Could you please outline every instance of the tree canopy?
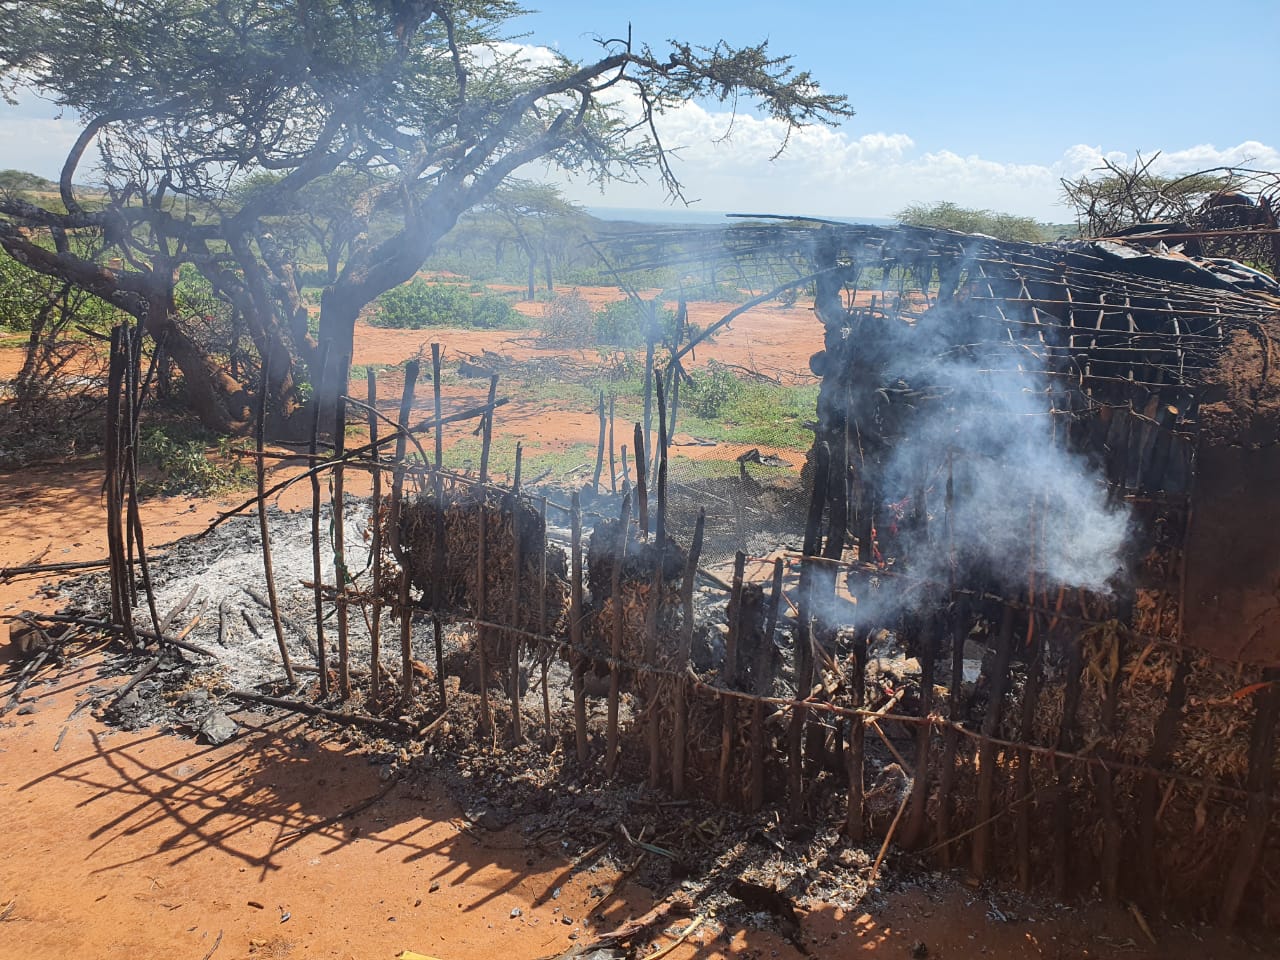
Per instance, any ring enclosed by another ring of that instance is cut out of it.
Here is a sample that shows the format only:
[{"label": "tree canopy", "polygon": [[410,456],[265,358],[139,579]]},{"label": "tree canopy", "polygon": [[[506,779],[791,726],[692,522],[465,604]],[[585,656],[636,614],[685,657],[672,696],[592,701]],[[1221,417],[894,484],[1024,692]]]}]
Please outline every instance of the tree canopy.
[{"label": "tree canopy", "polygon": [[[84,125],[59,177],[60,206],[0,195],[0,247],[32,268],[81,287],[139,318],[181,367],[197,409],[209,424],[225,429],[244,424],[250,405],[245,379],[231,378],[212,345],[182,326],[173,305],[174,276],[181,265],[193,264],[239,315],[260,356],[271,355],[271,393],[284,417],[297,410],[302,378],[317,382],[320,397],[344,390],[356,316],[379,294],[411,278],[463,213],[493,196],[524,166],[539,159],[597,181],[657,175],[675,197],[682,193],[655,118],[691,98],[750,99],[787,131],[815,122],[833,123],[851,113],[844,97],[824,92],[810,75],[761,44],[740,48],[673,41],[661,52],[628,39],[600,40],[600,58],[588,63],[514,42],[506,31],[521,7],[507,0],[0,0],[0,90],[34,89],[81,118]],[[318,343],[311,335],[285,228],[306,229],[307,222],[333,254],[321,302]],[[101,152],[105,197],[83,203],[74,184],[91,143]],[[336,362],[332,378],[319,375],[320,342]],[[72,233],[97,239],[93,251],[64,242]]]},{"label": "tree canopy", "polygon": [[895,214],[895,219],[904,224],[953,230],[968,233],[980,233],[1000,239],[1031,242],[1043,242],[1051,238],[1049,227],[1032,218],[983,209],[965,208],[947,200],[932,203],[910,205]]}]

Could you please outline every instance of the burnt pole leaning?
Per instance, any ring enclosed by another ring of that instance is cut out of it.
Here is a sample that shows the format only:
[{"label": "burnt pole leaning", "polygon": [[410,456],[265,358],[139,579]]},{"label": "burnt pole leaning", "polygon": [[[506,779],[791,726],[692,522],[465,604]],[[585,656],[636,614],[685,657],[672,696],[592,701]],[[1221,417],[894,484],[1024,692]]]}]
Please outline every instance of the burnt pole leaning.
[{"label": "burnt pole leaning", "polygon": [[676,661],[677,676],[675,681],[672,756],[672,794],[677,799],[681,799],[685,792],[686,748],[688,717],[687,693],[688,689],[687,669],[690,657],[694,630],[694,610],[693,595],[705,530],[706,511],[704,507],[699,510],[681,588],[681,598],[683,609],[683,619]]},{"label": "burnt pole leaning", "polygon": [[262,374],[257,409],[255,431],[257,502],[264,570],[273,626],[278,645],[287,682],[291,689],[296,687],[296,680],[284,636],[273,567],[265,486],[265,423],[269,385],[270,349],[262,356]]},{"label": "burnt pole leaning", "polygon": [[380,686],[380,637],[382,566],[382,540],[381,509],[382,493],[381,460],[378,450],[377,375],[371,366],[367,372],[368,425],[373,459],[371,505],[371,602],[369,628],[370,644],[370,702],[377,704]]},{"label": "burnt pole leaning", "polygon": [[440,612],[443,602],[443,586],[445,562],[445,535],[443,489],[443,427],[441,375],[442,371],[441,348],[438,342],[432,345],[433,406],[435,419],[434,438],[434,469],[432,479],[432,490],[436,505],[434,524],[431,600],[433,636],[436,658],[438,691],[442,713],[447,707],[443,646],[443,626]]},{"label": "burnt pole leaning", "polygon": [[488,692],[489,659],[487,647],[490,631],[483,624],[487,617],[489,544],[489,515],[488,472],[492,441],[492,429],[498,377],[495,373],[490,379],[486,412],[481,420],[482,446],[477,490],[479,499],[475,605],[477,622],[476,633],[476,653],[480,702],[479,729],[488,735],[493,729],[491,709]]},{"label": "burnt pole leaning", "polygon": [[804,702],[810,697],[813,668],[812,645],[812,613],[811,596],[814,567],[813,558],[817,555],[822,542],[821,531],[830,461],[830,451],[826,443],[818,441],[814,449],[813,488],[806,525],[800,574],[799,605],[795,638],[795,696],[797,703],[793,708],[788,737],[788,783],[789,815],[794,823],[802,818],[805,804],[802,759],[802,745],[807,712]]},{"label": "burnt pole leaning", "polygon": [[[340,395],[335,403],[334,440],[335,465],[332,476],[332,527],[338,648],[338,680],[340,697],[345,701],[351,698],[350,649],[347,598],[349,581],[345,552],[345,474],[344,463],[345,451],[346,405],[345,395]],[[344,356],[340,358],[341,370],[346,371],[351,363],[349,357]]]},{"label": "burnt pole leaning", "polygon": [[413,406],[416,383],[419,373],[419,362],[411,359],[405,366],[404,383],[399,412],[390,512],[390,537],[393,554],[400,565],[398,603],[400,622],[401,660],[401,698],[406,706],[413,700],[412,615],[410,604],[410,577],[408,563],[403,551],[400,537],[401,511],[405,471],[404,463],[409,433],[409,417]]},{"label": "burnt pole leaning", "polygon": [[[329,692],[327,654],[324,633],[324,590],[320,543],[321,519],[321,487],[319,473],[313,469],[310,475],[311,499],[311,527],[314,609],[316,641],[316,666],[319,676],[319,688],[321,697],[327,697]],[[317,400],[313,405],[311,431],[308,451],[310,465],[314,468],[319,462],[319,442],[321,427],[321,404]],[[327,340],[320,345],[317,367],[311,371],[315,396],[324,396],[323,381],[326,373],[329,345]]]},{"label": "burnt pole leaning", "polygon": [[[663,595],[665,591],[664,572],[666,545],[666,489],[668,469],[668,441],[662,381],[660,377],[655,382],[658,405],[659,427],[656,461],[656,527],[655,532],[656,556],[648,608],[643,652],[645,665],[652,668],[658,666],[658,638],[664,606]],[[649,787],[656,788],[661,778],[661,745],[659,712],[657,708],[661,685],[655,675],[649,673],[644,679],[645,700],[650,705],[646,727],[646,738],[649,760]]]},{"label": "burnt pole leaning", "polygon": [[582,525],[580,495],[576,490],[572,495],[571,512],[571,537],[570,632],[570,655],[573,693],[576,755],[580,766],[585,767],[588,759],[587,720],[584,671],[587,667],[587,661],[582,651],[584,605],[582,575]]},{"label": "burnt pole leaning", "polygon": [[631,498],[628,493],[623,499],[618,529],[618,548],[614,557],[611,578],[612,621],[609,671],[610,677],[607,708],[607,725],[605,767],[606,776],[612,778],[616,771],[619,747],[619,707],[621,687],[621,669],[625,624],[625,615],[622,595],[623,579],[623,568],[626,562],[631,518]]},{"label": "burnt pole leaning", "polygon": [[519,630],[522,610],[520,582],[522,569],[520,516],[521,512],[521,477],[523,446],[518,441],[515,452],[514,477],[510,498],[512,511],[511,524],[512,548],[512,566],[511,625],[516,628],[509,634],[509,696],[511,704],[511,729],[513,742],[518,745],[524,741],[521,711],[520,656],[521,636]]}]

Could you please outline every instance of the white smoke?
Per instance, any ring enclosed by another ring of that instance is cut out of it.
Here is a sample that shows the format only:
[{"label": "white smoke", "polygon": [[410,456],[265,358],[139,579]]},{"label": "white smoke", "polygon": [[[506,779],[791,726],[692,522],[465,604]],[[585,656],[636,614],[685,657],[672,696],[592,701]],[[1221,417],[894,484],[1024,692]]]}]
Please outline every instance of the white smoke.
[{"label": "white smoke", "polygon": [[[912,578],[945,585],[954,576],[964,586],[983,580],[1013,596],[1034,580],[1037,590],[1067,586],[1109,594],[1123,576],[1131,521],[1128,509],[1110,498],[1100,465],[1066,444],[1067,415],[1051,415],[1056,398],[1040,346],[1011,340],[1002,324],[975,321],[960,302],[937,310],[917,326],[892,326],[894,340],[885,372],[889,382],[899,379],[927,396],[910,399],[881,465],[883,499],[892,502],[925,494],[930,521],[926,529],[905,524],[892,546]],[[880,592],[880,601],[899,606],[918,594],[892,590]],[[945,500],[949,477],[953,494],[949,509]],[[882,534],[894,519],[882,518]]]}]

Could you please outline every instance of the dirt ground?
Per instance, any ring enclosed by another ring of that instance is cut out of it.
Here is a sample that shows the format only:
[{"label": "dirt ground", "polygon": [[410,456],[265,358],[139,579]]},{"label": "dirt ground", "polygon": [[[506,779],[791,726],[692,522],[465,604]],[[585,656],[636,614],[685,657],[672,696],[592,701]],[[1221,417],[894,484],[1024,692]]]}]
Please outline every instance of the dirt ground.
[{"label": "dirt ground", "polygon": [[[351,752],[334,731],[291,717],[236,714],[243,733],[225,746],[210,747],[152,730],[129,733],[107,728],[87,711],[71,715],[88,684],[119,685],[124,678],[99,678],[102,652],[78,649],[52,682],[38,682],[26,691],[30,702],[0,719],[0,804],[8,821],[0,847],[0,960],[75,956],[220,960],[247,958],[392,958],[407,950],[444,960],[551,957],[653,905],[646,889],[627,883],[601,917],[583,918],[617,876],[608,867],[574,866],[566,849],[532,843],[512,829],[489,833],[468,823],[444,789],[382,782],[379,768]],[[860,912],[818,907],[801,916],[802,944],[816,957],[1051,958],[1237,958],[1280,955],[1274,941],[1183,926],[1171,917],[1147,917],[1159,944],[1152,945],[1128,910],[1008,899],[998,891],[973,889],[958,879],[902,889]],[[100,462],[88,459],[0,474],[0,566],[90,560],[106,556]],[[803,370],[821,335],[805,310],[781,320],[767,310],[736,323],[736,336],[717,345],[716,357],[787,370]],[[801,952],[774,933],[709,915],[669,956],[675,960],[728,957],[794,958]],[[387,331],[361,328],[356,363],[396,363],[437,337],[453,351],[495,349],[514,355],[533,348],[501,334]],[[217,500],[157,499],[143,505],[152,547],[199,530],[243,494]],[[0,580],[0,614],[56,606],[39,579]],[[507,421],[562,439],[577,423],[533,410]],[[684,918],[661,928],[637,952],[642,958],[671,943],[691,922]],[[594,443],[596,420],[588,412],[581,430]],[[6,646],[0,669],[16,670]],[[0,377],[13,361],[0,350]],[[298,505],[301,491],[281,502],[286,509]]]}]

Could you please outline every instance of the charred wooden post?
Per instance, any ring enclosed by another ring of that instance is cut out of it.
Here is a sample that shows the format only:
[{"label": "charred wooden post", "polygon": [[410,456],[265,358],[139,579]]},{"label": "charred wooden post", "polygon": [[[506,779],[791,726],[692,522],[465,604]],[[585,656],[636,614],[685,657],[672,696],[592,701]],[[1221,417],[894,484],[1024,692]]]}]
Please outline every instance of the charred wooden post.
[{"label": "charred wooden post", "polygon": [[639,530],[642,539],[647,539],[649,534],[649,522],[648,495],[646,479],[646,461],[644,427],[638,421],[634,428],[634,443],[633,452],[637,475],[635,487]]},{"label": "charred wooden post", "polygon": [[963,677],[963,651],[968,629],[968,612],[967,597],[957,600],[956,589],[954,530],[954,456],[948,451],[948,467],[944,505],[944,517],[949,585],[949,606],[952,634],[951,641],[950,684],[948,696],[948,717],[950,723],[945,730],[938,791],[935,845],[940,845],[940,859],[944,868],[949,868],[951,863],[950,824],[951,802],[951,789],[955,776],[959,734],[956,726],[962,719],[960,705]]},{"label": "charred wooden post", "polygon": [[[310,476],[311,502],[312,575],[316,644],[316,666],[319,676],[319,688],[322,697],[328,697],[329,684],[326,643],[324,633],[324,586],[321,556],[321,486],[318,472],[313,470]],[[322,404],[316,401],[313,405],[309,447],[310,462],[314,467],[318,462]],[[320,347],[317,368],[312,371],[313,385],[316,396],[324,396],[324,383],[327,372],[329,341],[325,340]],[[394,525],[391,531],[392,543],[397,543]],[[393,506],[393,523],[395,510]]]},{"label": "charred wooden post", "polygon": [[479,482],[482,487],[489,482],[489,464],[492,441],[493,424],[497,387],[499,379],[497,373],[490,376],[488,395],[486,403],[486,411],[481,422],[482,443],[481,458],[479,473]]},{"label": "charred wooden post", "polygon": [[[130,338],[126,352],[128,356],[125,434],[127,438],[124,449],[123,465],[125,472],[124,486],[128,504],[126,524],[137,547],[137,562],[152,624],[158,635],[164,633],[156,605],[139,506],[137,483],[139,420],[141,407],[151,373],[154,369],[155,354],[146,379],[140,382],[143,332],[140,323]],[[133,588],[136,580],[130,575],[130,584]],[[162,347],[157,343],[156,353],[162,352]]]},{"label": "charred wooden post", "polygon": [[104,458],[106,466],[104,482],[104,497],[107,516],[107,538],[108,542],[112,621],[126,630],[126,638],[131,646],[136,644],[129,601],[129,573],[121,521],[122,500],[123,496],[119,460],[121,454],[120,417],[124,372],[124,357],[121,346],[122,325],[115,325],[111,332],[108,374],[108,400],[105,419]]},{"label": "charred wooden post", "polygon": [[[136,544],[138,565],[151,622],[158,636],[164,634],[157,608],[145,543],[145,536],[139,508],[137,485],[137,445],[139,437],[138,420],[151,371],[143,382],[137,381],[141,368],[142,332],[140,323],[129,341],[126,353],[129,360],[126,381],[128,385],[125,408],[126,416],[125,432],[127,439],[124,449],[123,465],[125,472],[124,486],[128,504],[126,524]],[[131,574],[130,583],[132,589],[135,581]],[[157,355],[163,348],[157,343]],[[152,371],[154,367],[155,354],[153,354]]]},{"label": "charred wooden post", "polygon": [[[916,735],[915,773],[903,846],[913,848],[923,845],[926,832],[933,730],[932,722],[919,724]],[[939,620],[936,614],[931,613],[925,619],[919,640],[921,669],[919,714],[924,719],[932,716]]]},{"label": "charred wooden post", "polygon": [[379,454],[379,418],[377,412],[377,373],[371,366],[367,372],[368,425],[374,463],[372,474],[371,512],[372,517],[371,554],[371,599],[369,628],[370,640],[370,699],[376,704],[381,686],[380,649],[382,599],[382,528],[381,517],[382,483],[381,458]]},{"label": "charred wooden post", "polygon": [[[738,687],[738,651],[742,630],[742,600],[745,565],[745,554],[739,550],[735,556],[731,593],[728,612],[729,630],[726,640],[723,662],[722,683],[732,691]],[[725,805],[729,798],[729,786],[734,740],[737,730],[737,698],[727,695],[722,695],[722,729],[716,800],[718,804]]]},{"label": "charred wooden post", "polygon": [[996,655],[989,678],[990,697],[982,723],[978,752],[978,781],[971,869],[974,876],[983,880],[988,874],[991,858],[992,823],[997,765],[997,746],[993,739],[998,734],[1008,680],[1013,643],[1015,611],[1012,605],[1005,605],[997,639]]},{"label": "charred wooden post", "polygon": [[[332,488],[333,536],[336,612],[338,639],[338,676],[340,697],[345,700],[351,697],[348,606],[347,601],[349,578],[345,560],[345,520],[344,469],[346,414],[346,397],[338,396],[335,405],[334,445],[336,465],[333,472]],[[341,369],[349,368],[349,358],[345,357],[340,358]]]},{"label": "charred wooden post", "polygon": [[[1112,905],[1119,901],[1119,878],[1121,861],[1123,834],[1115,793],[1114,773],[1103,763],[1096,772],[1095,787],[1101,817],[1103,842],[1101,869],[1101,888],[1104,901]],[[1121,679],[1120,670],[1108,678],[1101,704],[1101,731],[1109,739],[1114,737]],[[1117,633],[1115,641],[1117,662],[1124,662],[1125,651],[1123,635]],[[1115,750],[1109,746],[1104,746],[1097,753],[1104,759],[1114,759]]]},{"label": "charred wooden post", "polygon": [[441,712],[447,707],[443,644],[443,624],[440,612],[443,602],[443,587],[445,564],[445,535],[443,501],[443,425],[441,376],[442,370],[440,343],[432,343],[433,408],[435,417],[434,438],[434,469],[432,479],[433,496],[438,507],[434,521],[434,539],[431,598],[433,637],[436,660],[438,692]]},{"label": "charred wooden post", "polygon": [[287,682],[291,689],[297,685],[284,635],[273,568],[266,497],[264,448],[265,444],[265,422],[269,385],[270,349],[262,356],[262,374],[255,422],[256,476],[258,513],[264,571],[273,626]]},{"label": "charred wooden post", "polygon": [[417,360],[412,360],[405,366],[404,381],[398,419],[398,432],[394,455],[395,461],[391,499],[391,519],[392,549],[401,567],[398,600],[400,623],[401,669],[401,697],[406,706],[412,702],[414,693],[412,643],[412,610],[410,604],[410,580],[409,567],[400,542],[401,516],[405,472],[404,461],[407,448],[410,413],[412,409],[419,366]]},{"label": "charred wooden post", "polygon": [[1261,688],[1252,694],[1257,700],[1257,708],[1251,732],[1248,770],[1245,787],[1248,792],[1244,826],[1240,835],[1238,852],[1227,879],[1218,916],[1219,922],[1223,927],[1232,927],[1236,922],[1249,884],[1257,868],[1272,813],[1272,800],[1277,738],[1277,724],[1280,717],[1280,668],[1273,667],[1263,671]]},{"label": "charred wooden post", "polygon": [[[1014,793],[1016,804],[1016,846],[1018,885],[1022,891],[1029,892],[1032,886],[1031,840],[1032,836],[1031,814],[1032,752],[1022,745],[1017,752],[1017,770]],[[1040,630],[1033,635],[1021,705],[1019,738],[1024,745],[1034,742],[1034,725],[1043,674],[1043,654],[1048,642]],[[1028,614],[1034,624],[1036,613],[1030,610]]]},{"label": "charred wooden post", "polygon": [[[1068,764],[1057,772],[1054,788],[1054,881],[1058,896],[1065,896],[1070,888],[1071,844],[1071,770]],[[1066,752],[1074,752],[1077,742],[1077,716],[1081,695],[1083,657],[1079,633],[1074,633],[1069,637],[1063,712],[1058,734],[1057,749]]]},{"label": "charred wooden post", "polygon": [[[608,447],[609,469],[609,488],[611,493],[618,493],[618,482],[615,446],[615,397],[611,395],[609,399],[608,420]],[[625,460],[625,447],[623,456]]]},{"label": "charred wooden post", "polygon": [[490,379],[486,414],[481,421],[482,445],[478,491],[480,502],[478,517],[477,576],[475,600],[477,621],[476,630],[476,657],[480,703],[479,728],[485,734],[493,730],[489,695],[488,628],[482,624],[487,619],[488,541],[489,522],[488,471],[492,440],[492,430],[498,377],[495,373]]},{"label": "charred wooden post", "polygon": [[[666,490],[668,470],[668,443],[663,385],[660,377],[656,379],[659,424],[656,477],[656,551],[650,599],[647,614],[644,653],[645,664],[650,667],[658,666],[657,642],[663,607],[665,554],[667,547],[666,524]],[[655,674],[647,673],[642,680],[646,702],[649,706],[646,727],[646,739],[649,762],[648,785],[656,789],[661,779],[661,746],[659,713],[656,708],[659,698],[659,679]]]},{"label": "charred wooden post", "polygon": [[1187,684],[1192,662],[1192,653],[1184,648],[1180,653],[1165,703],[1155,727],[1152,745],[1145,762],[1151,771],[1144,775],[1139,789],[1137,813],[1138,821],[1140,859],[1148,903],[1155,904],[1159,891],[1159,876],[1156,858],[1156,841],[1157,819],[1160,797],[1160,779],[1156,772],[1164,767],[1172,750],[1186,702]]},{"label": "charred wooden post", "polygon": [[768,672],[768,662],[774,650],[774,639],[779,611],[783,602],[783,559],[775,558],[772,579],[771,602],[761,646],[758,651],[753,671],[755,698],[752,702],[750,739],[751,749],[747,812],[755,812],[761,809],[764,803],[764,769],[765,751],[764,704],[760,697],[767,696],[771,691],[771,678]]},{"label": "charred wooden post", "polygon": [[120,404],[118,469],[120,505],[124,526],[126,579],[128,603],[131,611],[137,606],[137,587],[134,569],[135,534],[128,490],[128,472],[129,452],[132,441],[132,423],[131,412],[134,392],[133,327],[126,322],[121,329],[121,348],[123,364]]},{"label": "charred wooden post", "polygon": [[487,617],[488,517],[489,506],[487,492],[482,485],[478,490],[480,497],[478,517],[477,574],[475,594],[476,616],[476,672],[480,703],[479,730],[486,734],[492,730],[492,719],[488,691],[489,686],[488,631],[483,622]]},{"label": "charred wooden post", "polygon": [[[830,453],[827,444],[818,442],[814,451],[814,483],[806,526],[801,565],[799,594],[800,600],[795,637],[795,681],[797,702],[809,698],[813,672],[811,621],[812,612],[811,595],[814,566],[811,558],[817,555],[821,542],[821,529],[829,471]],[[800,820],[804,810],[802,749],[807,710],[803,703],[798,703],[793,710],[788,736],[788,779],[789,813],[793,820]]]},{"label": "charred wooden post", "polygon": [[618,720],[621,679],[621,663],[624,629],[624,615],[622,593],[622,570],[626,559],[631,517],[631,499],[629,494],[623,500],[619,521],[618,552],[613,561],[611,580],[612,625],[609,672],[610,677],[607,707],[607,725],[605,771],[608,777],[615,775],[618,758],[619,736]]},{"label": "charred wooden post", "polygon": [[[865,839],[865,784],[864,771],[866,722],[863,714],[859,713],[847,718],[847,733],[848,739],[845,755],[849,789],[844,833],[854,842],[860,842]],[[866,686],[867,636],[865,630],[860,630],[853,646],[853,670],[849,679],[852,686],[852,702],[856,710],[866,709]]]},{"label": "charred wooden post", "polygon": [[[510,496],[512,511],[512,565],[513,573],[510,621],[513,626],[518,626],[521,618],[521,598],[520,583],[522,570],[520,517],[521,513],[520,492],[522,457],[522,444],[518,442],[516,447],[513,484]],[[523,735],[521,711],[520,658],[520,634],[514,630],[509,636],[509,693],[512,715],[512,736],[515,744],[523,743]]]},{"label": "charred wooden post", "polygon": [[538,635],[544,726],[544,738],[549,744],[551,737],[551,711],[548,681],[549,664],[552,648],[547,632],[547,527],[547,511],[548,497],[542,496],[539,502],[539,525],[541,532],[541,540],[539,558],[539,570]]},{"label": "charred wooden post", "polygon": [[579,765],[585,767],[588,761],[587,722],[584,672],[587,666],[583,651],[583,579],[581,534],[582,530],[580,496],[575,490],[571,504],[571,535],[570,632],[570,654],[574,707],[576,752]]},{"label": "charred wooden post", "polygon": [[676,669],[679,675],[675,683],[672,749],[672,794],[677,799],[682,799],[685,791],[686,748],[688,715],[686,674],[691,650],[694,626],[693,592],[704,536],[706,513],[705,508],[700,508],[696,522],[691,546],[687,559],[681,591],[683,619],[676,660]]},{"label": "charred wooden post", "polygon": [[601,488],[600,481],[604,462],[606,438],[606,417],[604,392],[600,391],[598,399],[599,432],[596,461],[593,476],[592,487],[593,493],[599,493]]}]

